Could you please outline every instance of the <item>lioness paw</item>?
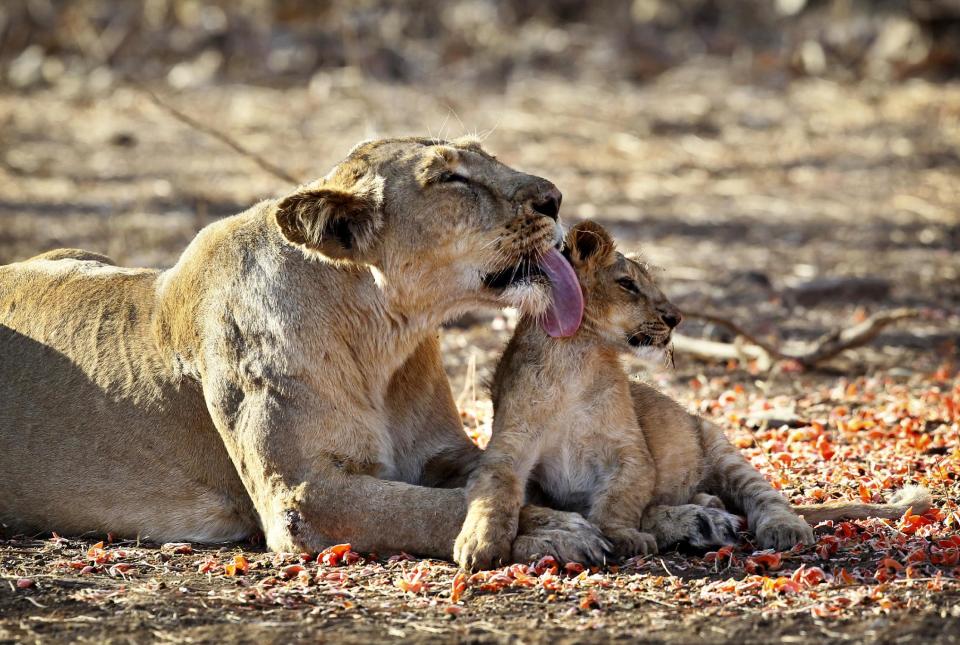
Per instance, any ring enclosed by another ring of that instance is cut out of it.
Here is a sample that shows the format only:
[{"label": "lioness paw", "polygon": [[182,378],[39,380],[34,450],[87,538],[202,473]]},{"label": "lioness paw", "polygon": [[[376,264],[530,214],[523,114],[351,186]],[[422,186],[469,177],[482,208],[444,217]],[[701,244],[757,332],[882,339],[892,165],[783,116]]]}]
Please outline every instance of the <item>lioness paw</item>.
[{"label": "lioness paw", "polygon": [[799,544],[809,545],[815,542],[813,530],[803,519],[791,513],[763,519],[756,528],[756,535],[759,546],[763,549],[787,550]]},{"label": "lioness paw", "polygon": [[579,514],[538,507],[527,506],[521,511],[519,533],[513,544],[512,555],[515,562],[526,562],[549,555],[561,562],[579,562],[585,564],[602,564],[612,551],[612,547],[596,526],[586,520]]},{"label": "lioness paw", "polygon": [[628,558],[638,555],[647,555],[657,553],[656,539],[652,534],[643,532],[633,528],[625,527],[603,529],[603,534],[612,545],[614,554],[619,558]]}]

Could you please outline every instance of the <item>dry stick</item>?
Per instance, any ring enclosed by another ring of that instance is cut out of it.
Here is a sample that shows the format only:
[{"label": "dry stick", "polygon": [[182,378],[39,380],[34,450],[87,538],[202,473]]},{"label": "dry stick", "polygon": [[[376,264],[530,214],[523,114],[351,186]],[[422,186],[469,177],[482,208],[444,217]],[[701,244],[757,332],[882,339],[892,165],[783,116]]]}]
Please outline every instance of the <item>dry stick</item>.
[{"label": "dry stick", "polygon": [[911,308],[901,308],[893,310],[877,312],[860,323],[849,328],[827,334],[819,339],[812,350],[807,352],[799,360],[806,366],[811,366],[835,356],[849,348],[865,345],[877,337],[882,329],[891,324],[903,320],[916,318],[921,315],[921,311]]},{"label": "dry stick", "polygon": [[[728,343],[690,337],[680,334],[673,334],[673,349],[677,352],[690,355],[705,360],[738,360],[743,361],[756,360],[760,369],[764,370],[768,369],[771,363],[771,355],[758,346],[742,343],[742,337],[738,336],[734,343]],[[694,318],[693,314],[685,313],[686,318]]]},{"label": "dry stick", "polygon": [[[770,344],[759,339],[740,325],[729,319],[718,315],[706,313],[688,313],[687,317],[695,318],[718,325],[725,327],[731,331],[738,337],[746,341],[762,352],[770,357],[778,360],[782,360],[790,357],[786,356],[777,348]],[[735,350],[742,354],[746,348],[733,346]],[[714,343],[720,345],[729,345],[726,343]],[[756,351],[747,353],[756,353]]]},{"label": "dry stick", "polygon": [[254,152],[248,149],[227,135],[207,125],[201,123],[165,101],[150,89],[135,82],[134,86],[143,93],[156,105],[167,112],[181,122],[188,126],[220,141],[241,155],[255,162],[261,169],[278,178],[294,185],[299,185],[303,182]]},{"label": "dry stick", "polygon": [[812,344],[807,351],[800,353],[787,353],[768,343],[760,340],[733,321],[718,315],[689,313],[687,317],[700,319],[726,327],[738,336],[737,342],[731,344],[692,338],[680,335],[674,336],[674,349],[708,359],[753,359],[769,363],[776,360],[794,360],[807,368],[811,368],[849,349],[862,346],[873,340],[886,327],[895,322],[920,317],[921,311],[911,308],[899,308],[894,310],[877,312],[854,326],[826,334]]}]

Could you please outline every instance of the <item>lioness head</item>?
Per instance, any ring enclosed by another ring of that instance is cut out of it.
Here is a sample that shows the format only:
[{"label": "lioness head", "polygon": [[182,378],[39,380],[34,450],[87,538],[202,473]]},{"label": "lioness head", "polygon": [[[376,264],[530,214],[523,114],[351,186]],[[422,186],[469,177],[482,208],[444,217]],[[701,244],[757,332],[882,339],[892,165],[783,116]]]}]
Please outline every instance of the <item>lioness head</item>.
[{"label": "lioness head", "polygon": [[480,304],[520,306],[530,314],[541,314],[569,294],[552,289],[539,267],[547,257],[556,259],[562,236],[558,220],[562,193],[545,179],[517,171],[496,160],[472,140],[448,141],[424,138],[378,140],[360,144],[324,178],[304,186],[278,203],[275,219],[284,237],[310,255],[327,261],[374,266],[379,281],[408,307],[442,307],[448,316],[460,309]]},{"label": "lioness head", "polygon": [[572,228],[567,235],[566,251],[582,286],[585,296],[585,307],[582,333],[593,334],[619,349],[631,350],[644,359],[665,358],[670,345],[672,331],[682,320],[681,312],[666,297],[658,287],[648,267],[643,263],[617,252],[611,236],[602,226],[592,222],[583,222]]}]

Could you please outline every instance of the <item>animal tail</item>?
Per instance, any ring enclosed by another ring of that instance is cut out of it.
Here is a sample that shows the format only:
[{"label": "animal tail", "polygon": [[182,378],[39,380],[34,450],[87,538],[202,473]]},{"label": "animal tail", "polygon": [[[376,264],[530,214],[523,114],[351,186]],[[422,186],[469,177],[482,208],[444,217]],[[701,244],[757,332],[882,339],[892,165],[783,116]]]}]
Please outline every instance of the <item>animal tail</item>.
[{"label": "animal tail", "polygon": [[809,524],[814,525],[824,521],[855,520],[872,518],[899,519],[909,509],[915,514],[922,514],[932,506],[932,497],[928,490],[920,486],[906,486],[893,495],[889,503],[877,504],[840,501],[806,505],[791,505],[792,510],[803,517]]}]

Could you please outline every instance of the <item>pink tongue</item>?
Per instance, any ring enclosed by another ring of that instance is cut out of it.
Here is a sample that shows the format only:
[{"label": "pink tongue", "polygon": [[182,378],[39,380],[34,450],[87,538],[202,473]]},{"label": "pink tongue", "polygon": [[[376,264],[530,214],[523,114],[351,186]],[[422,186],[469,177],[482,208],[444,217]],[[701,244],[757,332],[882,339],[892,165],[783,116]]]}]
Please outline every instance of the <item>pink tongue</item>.
[{"label": "pink tongue", "polygon": [[573,335],[581,324],[584,307],[583,295],[577,277],[570,264],[557,249],[551,248],[541,260],[539,266],[546,274],[551,284],[552,302],[550,307],[541,319],[542,328],[552,337],[567,337]]}]

